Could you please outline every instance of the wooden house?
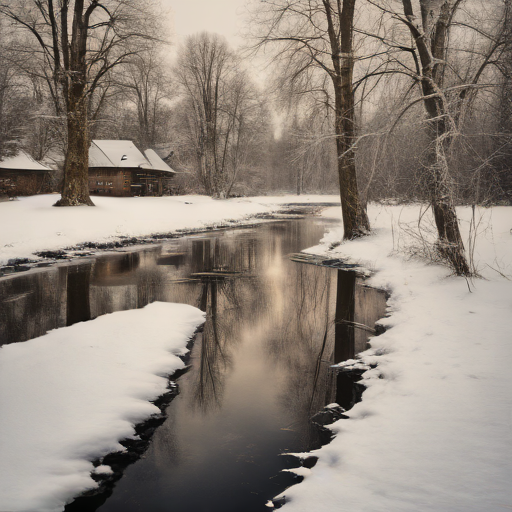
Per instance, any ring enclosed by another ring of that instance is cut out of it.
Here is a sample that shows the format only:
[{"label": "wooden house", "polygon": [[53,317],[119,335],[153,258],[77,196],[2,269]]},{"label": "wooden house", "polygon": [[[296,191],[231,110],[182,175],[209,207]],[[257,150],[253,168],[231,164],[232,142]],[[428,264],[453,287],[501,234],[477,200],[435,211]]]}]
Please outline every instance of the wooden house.
[{"label": "wooden house", "polygon": [[105,195],[121,197],[140,196],[161,196],[169,193],[171,181],[175,173],[157,154],[154,150],[148,149],[143,153],[139,151],[131,141],[121,140],[93,140],[89,152],[89,190],[91,195]]},{"label": "wooden house", "polygon": [[5,196],[12,197],[22,195],[33,195],[41,192],[45,183],[52,169],[36,161],[25,152],[19,151],[17,155],[11,157],[7,157],[0,161],[0,196]]}]

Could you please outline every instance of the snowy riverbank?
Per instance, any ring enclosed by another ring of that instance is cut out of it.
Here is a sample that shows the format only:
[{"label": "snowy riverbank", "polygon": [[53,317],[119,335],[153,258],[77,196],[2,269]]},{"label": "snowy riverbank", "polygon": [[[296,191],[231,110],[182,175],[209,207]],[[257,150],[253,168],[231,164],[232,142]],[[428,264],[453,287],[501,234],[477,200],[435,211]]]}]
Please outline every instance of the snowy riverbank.
[{"label": "snowy riverbank", "polygon": [[7,345],[0,350],[0,475],[0,511],[60,512],[71,498],[97,485],[91,477],[91,472],[112,472],[109,466],[93,467],[92,461],[109,453],[125,450],[119,441],[126,438],[135,439],[133,426],[161,410],[150,402],[167,391],[168,375],[185,366],[180,356],[187,353],[186,345],[196,329],[204,320],[204,313],[188,305],[156,302],[142,309],[114,313],[53,331],[44,336],[26,342]]},{"label": "snowy riverbank", "polygon": [[[341,230],[335,230],[326,236],[323,244],[310,250],[315,253],[347,258],[375,271],[369,283],[390,290],[389,317],[381,321],[389,330],[371,341],[371,349],[362,354],[362,361],[379,365],[364,375],[365,390],[362,401],[347,414],[351,419],[339,421],[332,426],[337,435],[333,442],[316,453],[321,458],[302,483],[287,490],[285,494],[290,501],[285,507],[288,512],[348,510],[352,512],[499,511],[512,509],[512,393],[512,373],[509,368],[512,356],[512,208],[496,208],[475,212],[479,222],[475,261],[483,279],[473,279],[470,292],[464,278],[449,277],[447,268],[392,253],[404,240],[396,221],[417,223],[419,207],[371,207],[369,215],[376,235],[329,249],[341,236]],[[472,214],[469,209],[460,209],[462,227],[467,235]],[[327,210],[325,215],[338,215],[337,210]]]},{"label": "snowy riverbank", "polygon": [[221,224],[244,221],[255,215],[275,211],[284,203],[339,202],[339,196],[318,196],[312,195],[244,198],[225,200],[215,200],[205,196],[183,196],[127,198],[94,197],[95,207],[75,207],[61,208],[53,207],[59,196],[53,194],[19,198],[19,200],[0,203],[0,216],[3,220],[0,226],[0,265],[5,265],[9,260],[23,258],[34,259],[34,252],[52,251],[88,242],[111,242],[123,237],[141,237],[156,234],[168,234],[181,230],[200,229]]},{"label": "snowy riverbank", "polygon": [[[512,493],[509,482],[512,471],[512,374],[509,369],[512,354],[512,207],[476,211],[479,232],[473,258],[483,278],[469,282],[449,275],[448,268],[403,256],[411,239],[410,227],[417,225],[419,206],[371,206],[369,214],[375,232],[372,236],[337,246],[343,229],[334,229],[310,252],[349,259],[374,272],[369,283],[390,290],[389,317],[381,322],[389,329],[374,340],[362,360],[379,365],[365,374],[366,391],[361,402],[348,413],[350,419],[335,423],[336,439],[316,453],[321,459],[311,471],[301,468],[306,481],[287,490],[286,511],[412,512],[499,511],[512,508]],[[132,423],[156,411],[148,400],[164,391],[166,380],[160,376],[179,369],[186,341],[204,316],[192,307],[169,304],[154,304],[141,310],[117,313],[55,331],[32,341],[10,345],[0,350],[0,425],[2,490],[0,496],[0,510],[49,512],[61,510],[65,500],[94,484],[90,477],[91,460],[119,447],[118,440],[133,433]],[[125,236],[142,236],[203,227],[230,220],[243,221],[253,215],[276,210],[283,203],[336,201],[336,196],[286,196],[215,201],[197,196],[162,198],[95,198],[97,208],[52,208],[56,196],[39,196],[0,204],[0,213],[4,221],[0,227],[0,264],[12,258],[31,257],[34,251],[54,250],[88,241],[102,242]],[[465,238],[470,227],[471,209],[460,209]],[[340,207],[327,209],[323,215],[339,219]],[[67,425],[65,435],[56,434],[55,424]],[[146,334],[150,325],[156,332]]]}]

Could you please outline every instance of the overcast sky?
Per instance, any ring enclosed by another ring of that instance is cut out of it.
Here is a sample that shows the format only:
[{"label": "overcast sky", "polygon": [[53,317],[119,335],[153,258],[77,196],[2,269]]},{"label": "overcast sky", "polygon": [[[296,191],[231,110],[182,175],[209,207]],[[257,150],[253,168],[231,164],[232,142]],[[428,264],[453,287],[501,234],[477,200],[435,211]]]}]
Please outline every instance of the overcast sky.
[{"label": "overcast sky", "polygon": [[248,0],[160,0],[165,9],[170,9],[171,26],[175,35],[172,39],[178,44],[185,36],[203,31],[215,32],[224,35],[233,47],[237,46],[243,41],[236,35],[243,27],[243,17]]}]

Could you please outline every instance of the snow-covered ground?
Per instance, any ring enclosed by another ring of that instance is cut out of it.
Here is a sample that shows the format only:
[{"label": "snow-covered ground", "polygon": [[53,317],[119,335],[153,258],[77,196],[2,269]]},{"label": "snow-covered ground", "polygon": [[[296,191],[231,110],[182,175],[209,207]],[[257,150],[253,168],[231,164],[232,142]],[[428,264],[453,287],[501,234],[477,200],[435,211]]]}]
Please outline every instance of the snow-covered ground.
[{"label": "snow-covered ground", "polygon": [[[68,501],[85,490],[98,485],[91,479],[92,461],[122,448],[118,441],[133,436],[133,425],[160,411],[149,402],[166,391],[166,377],[184,364],[178,356],[186,352],[186,343],[205,316],[200,311],[187,305],[154,303],[143,309],[116,313],[54,331],[30,341],[3,346],[0,350],[0,512],[60,512]],[[97,207],[53,208],[57,195],[41,195],[0,203],[0,265],[13,258],[34,258],[33,252],[60,249],[81,243],[111,241],[122,236],[137,237],[205,227],[232,221],[242,222],[256,214],[276,211],[285,202],[337,202],[337,196],[287,196],[215,201],[205,196],[189,196],[154,198],[116,198],[94,197]],[[94,472],[109,472],[109,467],[99,467]]]},{"label": "snow-covered ground", "polygon": [[[3,346],[0,354],[0,510],[15,512],[60,512],[69,500],[83,491],[97,486],[90,475],[94,468],[91,462],[111,452],[123,450],[118,440],[133,437],[135,424],[161,411],[149,401],[165,393],[168,381],[166,377],[185,365],[179,356],[187,352],[186,345],[196,329],[204,320],[204,313],[188,305],[156,302],[142,309],[114,313],[68,327],[52,331],[46,335],[29,341]],[[110,472],[110,467],[100,466],[95,472]]]},{"label": "snow-covered ground", "polygon": [[[372,348],[361,356],[365,362],[379,364],[364,375],[366,389],[362,401],[349,412],[350,419],[335,423],[336,439],[318,451],[319,462],[307,475],[304,482],[287,490],[286,511],[414,512],[419,511],[498,511],[512,509],[512,371],[512,207],[476,211],[478,236],[473,259],[483,277],[470,282],[449,275],[448,268],[403,255],[423,252],[422,247],[410,249],[410,242],[418,243],[410,228],[417,224],[419,206],[371,206],[369,211],[375,235],[331,248],[341,239],[342,229],[331,231],[313,252],[351,259],[374,272],[369,283],[390,290],[388,331],[372,340]],[[7,346],[0,350],[0,471],[1,475],[0,510],[45,512],[61,510],[65,500],[93,484],[89,474],[93,466],[88,461],[118,447],[119,438],[132,434],[132,424],[155,410],[148,400],[162,392],[166,380],[157,376],[174,371],[181,363],[174,354],[181,354],[187,338],[202,319],[200,312],[186,306],[155,304],[141,310],[113,314],[53,332],[35,340]],[[34,251],[53,250],[88,241],[107,241],[119,236],[140,236],[201,227],[275,210],[280,203],[336,201],[336,196],[258,198],[217,201],[197,196],[165,198],[95,198],[97,208],[52,208],[57,196],[39,196],[0,204],[0,264],[12,258],[30,257]],[[459,210],[465,233],[470,228],[471,209]],[[324,211],[325,216],[339,217],[339,207]],[[57,435],[54,425],[67,425]]]},{"label": "snow-covered ground", "polygon": [[312,203],[316,201],[324,202],[329,201],[339,202],[339,196],[317,196],[311,195],[245,198],[225,200],[214,200],[205,196],[188,196],[125,198],[93,197],[95,207],[77,207],[59,208],[51,206],[61,197],[55,194],[19,198],[15,201],[0,202],[0,217],[3,221],[0,225],[0,265],[5,264],[11,259],[20,258],[34,258],[33,252],[62,249],[86,242],[108,242],[120,237],[138,237],[161,233],[166,234],[180,230],[201,228],[231,221],[242,221],[255,214],[271,212],[277,209],[278,205],[288,202]]},{"label": "snow-covered ground", "polygon": [[[398,230],[398,222],[417,224],[419,207],[372,207],[369,213],[375,232],[374,236],[343,244],[331,250],[332,244],[341,238],[342,230],[335,230],[326,236],[323,244],[310,250],[315,253],[346,257],[376,272],[369,283],[390,290],[389,317],[382,322],[389,330],[371,341],[371,349],[362,354],[362,361],[379,365],[364,375],[365,390],[362,401],[347,414],[351,419],[340,420],[332,426],[337,435],[333,442],[318,451],[319,461],[302,483],[289,489],[284,493],[290,501],[285,507],[288,512],[333,511],[367,512],[482,511],[500,511],[512,509],[512,322],[512,208],[494,208],[475,212],[479,232],[474,253],[475,262],[483,278],[467,283],[465,279],[450,276],[447,268],[396,253],[396,247],[405,248],[404,230]],[[460,209],[461,226],[467,235],[472,217],[471,209]],[[338,209],[326,211],[325,215],[338,215]]]}]

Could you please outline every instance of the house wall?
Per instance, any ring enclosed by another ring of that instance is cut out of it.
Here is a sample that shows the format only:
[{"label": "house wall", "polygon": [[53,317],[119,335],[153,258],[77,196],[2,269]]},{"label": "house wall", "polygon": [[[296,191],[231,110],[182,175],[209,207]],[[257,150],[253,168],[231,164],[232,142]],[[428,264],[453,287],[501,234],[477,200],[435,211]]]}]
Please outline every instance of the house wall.
[{"label": "house wall", "polygon": [[132,171],[128,169],[89,168],[89,191],[91,195],[100,195],[120,197],[131,197]]},{"label": "house wall", "polygon": [[19,196],[25,196],[34,195],[42,192],[43,186],[48,173],[41,171],[7,170],[0,169],[0,195],[12,197]]},{"label": "house wall", "polygon": [[[157,173],[153,171],[146,172],[139,169],[133,173],[133,186],[132,188],[134,193],[146,196],[163,196],[163,186],[162,182],[163,178]],[[136,185],[140,190],[135,190]]]},{"label": "house wall", "polygon": [[142,196],[161,196],[165,194],[169,194],[170,188],[171,177],[163,176],[158,171],[145,171],[139,168],[135,169],[126,168],[122,169],[102,168],[89,168],[89,191],[91,195],[101,195],[119,197]]}]

